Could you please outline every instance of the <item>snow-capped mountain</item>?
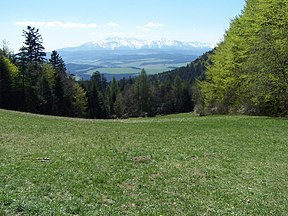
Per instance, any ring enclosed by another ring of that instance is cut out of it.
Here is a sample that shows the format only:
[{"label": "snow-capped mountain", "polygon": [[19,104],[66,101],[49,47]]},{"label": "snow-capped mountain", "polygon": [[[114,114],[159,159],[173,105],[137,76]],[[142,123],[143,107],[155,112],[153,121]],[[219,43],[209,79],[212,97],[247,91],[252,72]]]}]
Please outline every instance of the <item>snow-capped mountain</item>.
[{"label": "snow-capped mountain", "polygon": [[143,67],[150,74],[171,70],[180,66],[185,66],[195,59],[199,56],[215,47],[214,44],[195,42],[183,42],[175,40],[159,39],[161,40],[144,40],[133,38],[110,38],[94,42],[89,42],[77,47],[64,48],[59,50],[59,53],[64,60],[70,73],[75,74],[83,78],[89,79],[91,71],[99,71],[105,74],[113,74],[114,77],[117,70],[121,75],[126,74],[128,77],[137,74]]},{"label": "snow-capped mountain", "polygon": [[61,49],[63,51],[75,51],[98,50],[133,50],[148,49],[177,50],[192,50],[196,48],[205,49],[214,48],[215,44],[210,43],[192,42],[183,42],[176,40],[161,39],[159,40],[144,40],[133,38],[120,38],[114,37],[116,38],[109,38],[93,42],[88,42],[78,47],[74,47]]}]

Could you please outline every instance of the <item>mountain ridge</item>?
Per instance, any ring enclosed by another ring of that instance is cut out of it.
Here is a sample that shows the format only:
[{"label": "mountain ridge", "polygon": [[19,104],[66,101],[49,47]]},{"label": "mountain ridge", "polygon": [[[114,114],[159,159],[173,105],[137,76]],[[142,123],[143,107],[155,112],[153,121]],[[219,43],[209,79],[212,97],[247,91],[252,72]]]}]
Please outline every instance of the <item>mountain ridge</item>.
[{"label": "mountain ridge", "polygon": [[112,37],[114,38],[109,38],[101,40],[87,42],[79,46],[73,47],[67,47],[58,50],[61,51],[84,51],[103,50],[101,51],[108,50],[146,50],[144,49],[153,50],[186,50],[203,49],[214,48],[215,44],[211,43],[195,42],[184,42],[177,40],[171,40],[163,38],[159,40],[148,40],[133,38],[126,38]]}]

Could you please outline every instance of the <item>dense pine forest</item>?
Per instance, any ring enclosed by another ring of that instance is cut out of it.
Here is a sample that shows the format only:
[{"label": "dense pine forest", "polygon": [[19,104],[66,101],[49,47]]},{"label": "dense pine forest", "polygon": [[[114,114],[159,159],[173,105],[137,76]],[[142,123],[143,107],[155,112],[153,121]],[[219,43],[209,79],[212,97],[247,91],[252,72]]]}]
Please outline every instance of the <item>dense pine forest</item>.
[{"label": "dense pine forest", "polygon": [[118,80],[114,79],[109,83],[99,72],[95,71],[90,80],[75,81],[74,76],[68,73],[63,60],[57,51],[53,51],[50,57],[46,57],[43,41],[38,29],[29,26],[23,31],[24,43],[16,55],[9,51],[9,47],[4,43],[0,51],[0,108],[52,115],[93,118],[116,118],[148,116],[195,111],[201,115],[217,113],[239,113],[256,115],[287,116],[288,110],[288,0],[247,0],[246,5],[241,14],[233,19],[221,43],[213,50],[204,54],[185,67],[155,75],[148,76],[143,68],[138,77]]}]

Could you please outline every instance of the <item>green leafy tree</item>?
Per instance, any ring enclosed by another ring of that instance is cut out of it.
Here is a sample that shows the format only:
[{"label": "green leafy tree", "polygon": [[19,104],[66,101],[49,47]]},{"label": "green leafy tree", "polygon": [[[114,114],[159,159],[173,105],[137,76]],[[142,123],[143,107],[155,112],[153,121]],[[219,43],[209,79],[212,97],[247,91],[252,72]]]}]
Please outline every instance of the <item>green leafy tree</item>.
[{"label": "green leafy tree", "polygon": [[81,117],[85,117],[86,115],[87,103],[87,99],[85,90],[79,85],[81,84],[75,83],[75,87],[73,97],[73,106],[74,116]]},{"label": "green leafy tree", "polygon": [[287,26],[287,21],[288,1],[268,0],[247,0],[246,5],[241,15],[232,21],[229,29],[226,33],[224,40],[218,47],[212,57],[212,66],[208,68],[207,75],[207,80],[202,86],[205,96],[205,106],[208,111],[221,113],[236,112],[240,111],[246,113],[266,115],[288,115],[287,88],[288,84],[287,79],[287,53],[288,49]]},{"label": "green leafy tree", "polygon": [[15,56],[13,52],[13,51],[10,50],[8,44],[9,44],[8,41],[4,40],[2,42],[2,47],[0,49],[0,55],[5,57],[9,59],[14,65],[16,61]]},{"label": "green leafy tree", "polygon": [[53,86],[53,92],[55,99],[54,98],[54,103],[53,112],[57,115],[65,115],[65,105],[64,92],[64,88],[62,80],[60,75],[58,74],[56,74],[54,83],[55,82]]},{"label": "green leafy tree", "polygon": [[119,94],[116,97],[116,99],[114,105],[115,115],[116,113],[117,118],[122,118],[124,116],[125,112],[125,102],[123,97],[121,93],[117,93]]},{"label": "green leafy tree", "polygon": [[13,77],[17,76],[18,71],[15,65],[13,65],[9,59],[0,54],[0,107],[3,108],[8,109],[16,106],[14,105],[16,104],[12,104],[13,98]]}]

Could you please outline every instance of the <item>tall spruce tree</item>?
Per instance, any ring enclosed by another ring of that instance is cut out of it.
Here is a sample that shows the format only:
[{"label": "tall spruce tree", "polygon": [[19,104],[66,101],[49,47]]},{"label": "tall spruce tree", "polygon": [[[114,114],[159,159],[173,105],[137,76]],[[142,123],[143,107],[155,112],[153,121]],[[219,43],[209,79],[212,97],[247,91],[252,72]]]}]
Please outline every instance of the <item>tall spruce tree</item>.
[{"label": "tall spruce tree", "polygon": [[[55,71],[54,76],[54,82],[53,89],[54,101],[53,112],[57,115],[67,115],[67,111],[65,110],[66,106],[65,107],[65,102],[70,101],[72,101],[72,94],[74,92],[70,91],[72,93],[68,94],[67,88],[65,88],[65,84],[67,84],[68,80],[66,71],[66,67],[64,61],[58,53],[54,50],[55,51],[52,51],[50,59],[49,58],[49,63],[51,64]],[[66,94],[67,98],[64,98]],[[65,91],[66,89],[66,93],[65,95]]]},{"label": "tall spruce tree", "polygon": [[40,103],[38,96],[38,92],[40,87],[39,84],[39,80],[41,76],[41,72],[43,63],[45,62],[45,58],[46,54],[44,51],[42,36],[40,35],[39,30],[33,27],[28,26],[27,31],[23,30],[23,35],[25,38],[24,44],[20,50],[20,52],[18,55],[18,63],[20,67],[21,76],[23,105],[25,110],[33,112],[38,112],[37,108],[38,103]]},{"label": "tall spruce tree", "polygon": [[61,56],[59,55],[57,51],[53,50],[55,51],[52,51],[51,56],[49,60],[49,61],[57,72],[58,72],[61,77],[62,78],[67,77],[67,71],[65,63]]}]

